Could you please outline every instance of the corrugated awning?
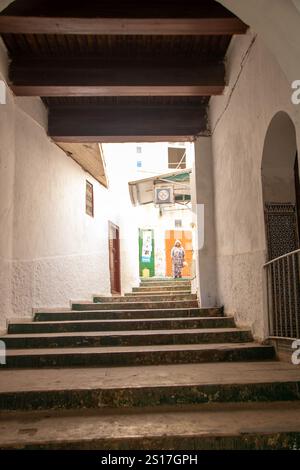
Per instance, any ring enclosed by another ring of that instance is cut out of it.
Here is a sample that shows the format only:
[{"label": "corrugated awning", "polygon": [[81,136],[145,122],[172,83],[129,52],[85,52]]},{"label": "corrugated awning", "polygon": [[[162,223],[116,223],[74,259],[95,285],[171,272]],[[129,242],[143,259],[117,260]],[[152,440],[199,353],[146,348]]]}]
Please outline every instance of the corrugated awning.
[{"label": "corrugated awning", "polygon": [[173,185],[176,202],[188,202],[191,198],[190,181],[191,169],[187,169],[178,171],[129,182],[129,190],[132,203],[134,206],[154,203],[154,189],[155,185],[163,186],[164,184],[167,186],[171,184]]}]

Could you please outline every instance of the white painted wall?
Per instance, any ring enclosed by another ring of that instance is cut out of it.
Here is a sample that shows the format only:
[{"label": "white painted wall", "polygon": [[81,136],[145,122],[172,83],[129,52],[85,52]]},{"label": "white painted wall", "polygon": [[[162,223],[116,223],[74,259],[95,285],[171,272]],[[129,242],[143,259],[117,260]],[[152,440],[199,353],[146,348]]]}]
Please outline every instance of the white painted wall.
[{"label": "white painted wall", "polygon": [[[108,247],[108,219],[117,224],[120,214],[120,204],[113,194],[113,188],[108,190],[97,182],[50,140],[46,134],[47,122],[47,112],[40,99],[22,98],[15,98],[7,87],[7,104],[0,106],[0,267],[0,328],[5,328],[6,321],[14,317],[31,317],[32,308],[45,307],[68,307],[70,299],[90,299],[93,293],[110,294]],[[85,198],[86,178],[94,185],[95,217],[93,218],[85,214]],[[7,64],[6,53],[1,44],[0,53],[0,78],[5,80],[7,76]],[[126,269],[126,275],[132,278],[129,265]]]},{"label": "white painted wall", "polygon": [[291,104],[291,91],[290,84],[274,58],[260,38],[256,38],[250,33],[244,37],[235,37],[228,54],[229,86],[224,96],[212,98],[210,109],[214,171],[216,240],[217,256],[218,294],[220,303],[224,304],[227,313],[234,313],[239,325],[252,326],[255,337],[262,339],[266,333],[266,317],[264,308],[263,281],[263,265],[266,259],[266,251],[261,174],[262,157],[267,130],[273,116],[280,111],[286,111],[295,123],[299,139],[300,129],[297,123],[298,107]]},{"label": "white painted wall", "polygon": [[197,238],[195,243],[197,268],[196,273],[197,284],[193,287],[197,289],[201,307],[214,307],[218,305],[217,290],[216,255],[216,234],[215,219],[214,198],[215,190],[214,185],[213,168],[212,141],[211,137],[199,137],[195,143],[195,163],[193,168],[192,181],[192,194],[193,210],[197,220]]},{"label": "white painted wall", "polygon": [[[14,317],[31,317],[32,308],[68,307],[70,300],[90,299],[93,294],[110,294],[108,238],[108,220],[120,226],[121,244],[121,283],[123,292],[130,291],[133,285],[137,285],[139,280],[138,249],[138,228],[142,225],[138,210],[131,205],[127,181],[168,171],[167,150],[168,144],[144,144],[142,154],[137,154],[136,148],[139,144],[104,145],[104,154],[107,158],[109,189],[104,188],[51,141],[46,134],[47,124],[47,111],[39,98],[15,98],[7,86],[7,104],[0,106],[0,228],[0,328],[5,327],[6,321]],[[86,178],[93,184],[95,210],[94,219],[85,214],[85,200]],[[7,80],[7,54],[1,43],[0,52],[0,78]],[[141,159],[143,163],[140,171],[135,163]]]},{"label": "white painted wall", "polygon": [[300,4],[299,0],[216,0],[239,17],[243,21],[250,26],[252,30],[260,36],[279,65],[283,73],[288,80],[290,84],[295,80],[300,79],[300,37],[299,33],[300,11]]},{"label": "white painted wall", "polygon": [[[13,103],[13,99],[9,93],[6,98],[7,104],[0,104],[0,199],[0,218],[1,222],[0,227],[0,318],[4,318],[12,313],[11,300],[11,266],[13,237],[13,199],[14,183],[15,161],[15,153],[14,149],[15,145],[14,136],[15,128],[15,115]],[[0,76],[1,81],[6,78],[7,70],[7,58],[4,50],[0,46],[0,68],[3,72]],[[4,321],[0,322],[0,330],[4,325]]]}]

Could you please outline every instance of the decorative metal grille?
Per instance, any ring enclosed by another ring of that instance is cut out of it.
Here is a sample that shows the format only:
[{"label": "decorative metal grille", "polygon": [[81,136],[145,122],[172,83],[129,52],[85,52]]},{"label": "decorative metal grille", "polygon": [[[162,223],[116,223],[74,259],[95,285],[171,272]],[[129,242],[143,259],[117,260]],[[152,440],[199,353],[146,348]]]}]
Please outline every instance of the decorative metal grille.
[{"label": "decorative metal grille", "polygon": [[267,234],[268,254],[270,260],[274,259],[281,256],[296,250],[299,248],[297,224],[296,207],[294,204],[286,203],[287,204],[275,203],[267,203],[265,206],[265,214]]}]

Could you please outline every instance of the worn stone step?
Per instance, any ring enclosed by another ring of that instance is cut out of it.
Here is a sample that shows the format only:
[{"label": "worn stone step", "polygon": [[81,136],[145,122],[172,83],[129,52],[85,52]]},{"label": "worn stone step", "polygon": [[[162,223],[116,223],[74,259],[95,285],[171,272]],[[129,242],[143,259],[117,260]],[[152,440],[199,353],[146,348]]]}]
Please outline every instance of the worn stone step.
[{"label": "worn stone step", "polygon": [[147,286],[133,287],[132,290],[133,293],[138,292],[138,293],[153,292],[176,292],[180,291],[189,292],[191,291],[191,286],[189,285],[182,285],[176,286],[178,285],[172,286],[157,286],[153,285],[155,286]]},{"label": "worn stone step", "polygon": [[151,299],[149,298],[157,299],[160,297],[170,299],[170,297],[174,297],[175,301],[183,298],[184,297],[188,299],[195,298],[193,299],[197,298],[197,294],[192,294],[190,290],[179,290],[177,291],[169,290],[167,291],[148,291],[150,292],[139,291],[126,293],[124,294],[126,298],[130,297],[135,298],[133,297],[138,297],[140,298],[144,296],[146,298]]},{"label": "worn stone step", "polygon": [[223,329],[218,329],[195,329],[173,330],[162,330],[150,331],[152,330],[130,331],[88,332],[66,333],[53,333],[13,335],[11,334],[1,337],[0,340],[4,341],[8,349],[60,348],[91,347],[122,346],[166,345],[226,343],[237,343],[252,342],[252,336],[251,331],[244,329],[231,328]]},{"label": "worn stone step", "polygon": [[58,311],[44,310],[40,312],[36,312],[34,315],[34,321],[46,321],[95,320],[140,319],[168,318],[197,317],[210,317],[223,316],[223,308],[197,308],[158,309],[154,309],[146,310],[148,309],[100,310],[94,310],[86,311],[88,310]]},{"label": "worn stone step", "polygon": [[8,350],[6,358],[7,363],[5,367],[9,368],[28,367],[62,367],[83,366],[87,367],[96,366],[119,366],[142,365],[152,365],[188,363],[214,362],[227,361],[248,361],[269,360],[274,358],[274,350],[272,346],[265,346],[252,343],[224,343],[220,344],[171,345],[149,346],[133,346],[90,348],[36,349],[24,349]]},{"label": "worn stone step", "polygon": [[187,277],[175,278],[171,276],[165,277],[157,276],[153,276],[155,277],[140,277],[140,281],[143,282],[163,282],[161,283],[168,282],[191,282],[192,278],[191,277]]},{"label": "worn stone step", "polygon": [[128,319],[122,320],[85,320],[77,321],[47,322],[40,322],[10,323],[8,326],[8,334],[35,333],[45,333],[89,331],[106,331],[129,330],[152,330],[169,329],[169,330],[190,328],[233,328],[235,324],[233,317],[180,317],[178,318],[158,318],[156,319],[150,318],[135,320]]},{"label": "worn stone step", "polygon": [[140,283],[140,287],[166,287],[191,287],[191,282],[187,281],[182,281],[176,280],[178,281],[162,281],[164,282],[156,281],[143,281]]},{"label": "worn stone step", "polygon": [[145,407],[143,406],[159,407],[173,405],[184,405],[219,402],[265,402],[279,400],[284,401],[300,399],[300,369],[290,364],[275,361],[267,362],[225,363],[203,364],[166,365],[104,368],[79,368],[8,370],[1,370],[0,399],[0,410],[74,409],[111,407],[116,408]]},{"label": "worn stone step", "polygon": [[169,407],[164,410],[155,411],[151,409],[118,411],[106,410],[55,411],[23,413],[1,413],[0,449],[87,450],[173,450],[266,449],[295,449],[300,447],[300,403],[291,402],[261,404],[257,403],[239,404],[215,404],[184,407]]},{"label": "worn stone step", "polygon": [[118,310],[123,309],[129,310],[136,309],[136,310],[165,309],[195,308],[199,306],[197,300],[193,300],[169,301],[144,301],[144,302],[136,298],[134,302],[113,302],[104,302],[100,303],[94,302],[93,303],[84,301],[80,302],[76,302],[72,303],[72,309],[75,310],[114,310],[114,309]]},{"label": "worn stone step", "polygon": [[154,294],[138,295],[130,293],[124,296],[113,296],[109,297],[103,296],[99,296],[97,295],[93,297],[93,302],[98,303],[130,303],[138,301],[139,302],[156,302],[189,301],[193,301],[193,300],[197,301],[197,295],[189,293],[163,294],[157,293],[159,294]]}]

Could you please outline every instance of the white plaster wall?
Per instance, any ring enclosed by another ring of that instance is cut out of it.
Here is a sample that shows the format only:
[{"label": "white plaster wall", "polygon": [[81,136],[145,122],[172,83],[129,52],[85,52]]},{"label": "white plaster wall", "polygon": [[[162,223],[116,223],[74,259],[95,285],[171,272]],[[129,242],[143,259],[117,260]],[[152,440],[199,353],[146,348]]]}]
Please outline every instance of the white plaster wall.
[{"label": "white plaster wall", "polygon": [[[120,226],[121,244],[121,278],[122,292],[127,292],[139,282],[138,247],[138,229],[141,225],[136,209],[131,204],[128,187],[129,175],[141,178],[146,174],[137,170],[136,161],[141,157],[136,152],[136,144],[105,146],[104,153],[107,157],[107,167],[109,183],[109,190],[103,187],[88,174],[49,139],[46,134],[47,124],[47,111],[39,98],[15,98],[7,87],[7,104],[0,108],[1,170],[0,174],[1,188],[0,214],[1,218],[0,248],[1,262],[0,289],[0,327],[3,328],[8,320],[15,317],[31,317],[32,308],[68,307],[70,300],[90,299],[93,294],[110,294],[108,238],[108,221]],[[167,144],[143,144],[143,170],[155,174],[167,169]],[[86,178],[94,185],[94,219],[85,214],[85,200]],[[3,47],[0,51],[0,68],[1,78],[7,77],[7,56]]]},{"label": "white plaster wall", "polygon": [[244,37],[235,37],[228,53],[229,87],[223,97],[215,97],[211,100],[210,113],[211,121],[214,170],[216,235],[218,284],[219,288],[219,301],[224,304],[227,313],[234,313],[239,325],[251,326],[255,337],[262,339],[266,333],[266,317],[264,307],[263,278],[263,265],[266,259],[261,174],[262,157],[266,133],[271,120],[278,111],[286,111],[298,127],[298,139],[300,130],[297,124],[298,108],[291,103],[291,92],[290,85],[278,64],[259,37],[255,38],[250,33]]},{"label": "white plaster wall", "polygon": [[192,174],[192,193],[193,211],[197,218],[197,227],[198,233],[196,247],[197,271],[197,288],[201,307],[214,307],[218,304],[217,297],[216,253],[216,234],[214,204],[214,196],[215,192],[214,187],[212,147],[211,137],[199,137],[195,143],[195,162]]},{"label": "white plaster wall", "polygon": [[[15,98],[7,86],[7,103],[0,106],[0,298],[0,329],[4,328],[8,319],[15,317],[31,317],[32,308],[47,307],[68,307],[70,299],[90,299],[93,293],[110,294],[108,247],[108,219],[117,224],[119,215],[119,205],[110,190],[105,189],[50,140],[46,134],[47,112],[39,98]],[[85,212],[85,198],[86,178],[94,185],[95,217],[91,218]],[[5,80],[7,76],[7,57],[5,51],[1,43],[0,52],[0,78]],[[125,272],[130,274],[130,265]]]},{"label": "white plaster wall", "polygon": [[300,11],[300,4],[299,0],[216,0],[235,14],[247,24],[259,35],[269,49],[273,56],[280,66],[283,73],[287,78],[290,84],[295,80],[299,80],[300,76],[300,37],[299,33]]},{"label": "white plaster wall", "polygon": [[[14,139],[15,125],[15,114],[12,95],[8,94],[6,98],[8,103],[0,105],[0,202],[0,331],[5,325],[4,318],[12,314],[11,297],[11,270],[12,248],[13,220],[13,201],[14,183],[15,161],[14,151],[15,143]],[[7,58],[2,44],[0,42],[0,80],[6,80],[7,72]]]},{"label": "white plaster wall", "polygon": [[[108,230],[109,192],[86,173],[45,135],[45,130],[17,106],[15,124],[15,156],[16,160],[15,175],[14,210],[12,302],[14,315],[29,314],[32,307],[42,307],[69,306],[69,299],[88,299],[95,292],[109,293],[108,250]],[[94,186],[95,215],[93,219],[85,213],[85,184],[87,178]]]},{"label": "white plaster wall", "polygon": [[111,206],[115,206],[115,217],[113,221],[120,229],[121,272],[121,287],[122,293],[129,292],[133,286],[138,285],[139,281],[138,248],[137,240],[138,238],[138,226],[134,208],[131,203],[128,185],[131,175],[137,172],[136,162],[141,155],[136,153],[136,147],[140,144],[103,144],[102,148],[105,158],[107,170],[109,177],[110,190],[112,194],[111,199]]}]

